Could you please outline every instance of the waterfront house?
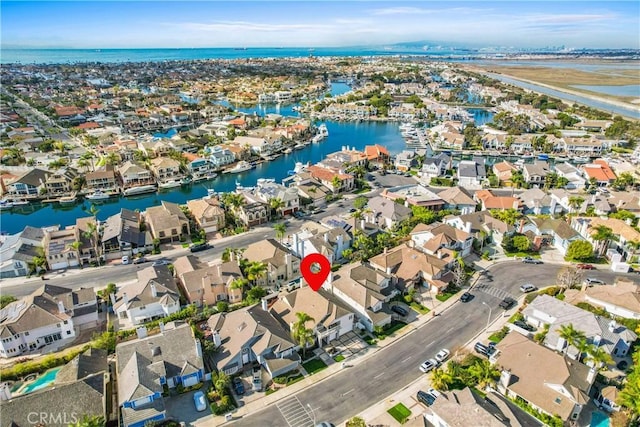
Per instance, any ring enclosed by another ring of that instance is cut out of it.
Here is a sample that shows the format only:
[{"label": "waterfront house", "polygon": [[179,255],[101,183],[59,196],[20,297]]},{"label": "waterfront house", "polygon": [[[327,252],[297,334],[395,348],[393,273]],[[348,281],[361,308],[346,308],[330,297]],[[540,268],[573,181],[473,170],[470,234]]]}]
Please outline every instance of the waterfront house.
[{"label": "waterfront house", "polygon": [[396,155],[395,161],[394,165],[396,169],[405,172],[410,170],[418,165],[416,154],[414,150],[403,150],[402,152]]},{"label": "waterfront house", "polygon": [[609,313],[613,315],[631,319],[640,319],[640,287],[630,279],[617,278],[613,285],[609,286],[599,286],[587,287],[585,290],[585,301],[591,304],[604,309]]},{"label": "waterfront house", "polygon": [[472,195],[465,189],[459,186],[450,187],[438,193],[438,197],[442,199],[445,202],[444,209],[449,210],[458,211],[462,214],[466,214],[474,212],[476,209],[477,204],[474,200]]},{"label": "waterfront house", "polygon": [[343,146],[340,151],[334,152],[329,154],[320,162],[316,165],[335,170],[356,166],[366,166],[368,156],[363,152],[359,151],[352,147],[348,146]]},{"label": "waterfront house", "polygon": [[128,161],[118,168],[118,172],[121,178],[124,187],[127,188],[135,186],[151,184],[155,183],[152,172],[140,166],[129,161]]},{"label": "waterfront house", "polygon": [[107,260],[118,259],[125,255],[131,256],[138,253],[144,253],[153,249],[153,239],[149,231],[142,229],[142,216],[138,212],[122,208],[120,213],[110,216],[103,224],[101,241],[102,245],[102,253]]},{"label": "waterfront house", "polygon": [[150,163],[150,167],[155,177],[158,182],[163,182],[171,180],[179,180],[182,176],[180,169],[181,166],[179,162],[171,158],[165,157],[159,157],[151,160]]},{"label": "waterfront house", "polygon": [[58,227],[48,227],[45,232],[45,237],[43,245],[46,259],[50,270],[58,270],[79,266],[79,260],[78,251],[72,246],[76,240],[76,231],[74,226],[72,226],[61,229]]},{"label": "waterfront house", "polygon": [[82,288],[75,290],[49,285],[44,285],[29,295],[9,304],[0,311],[0,356],[9,358],[36,351],[43,353],[56,351],[74,341],[81,329],[88,329],[98,326],[97,298],[93,288]]},{"label": "waterfront house", "polygon": [[579,169],[569,163],[559,163],[554,166],[554,169],[558,177],[566,178],[569,182],[564,188],[570,190],[580,190],[584,188],[586,180]]},{"label": "waterfront house", "polygon": [[[501,375],[498,385],[498,390],[511,398],[519,398],[523,400],[534,408],[550,416],[558,416],[565,422],[572,420],[577,420],[583,408],[590,400],[589,395],[591,387],[595,380],[596,370],[556,352],[546,347],[539,345],[520,334],[511,332],[497,344],[497,350],[491,358],[492,362],[501,370]],[[546,368],[540,370],[541,365]]]},{"label": "waterfront house", "polygon": [[77,218],[74,230],[75,234],[75,241],[80,243],[77,252],[80,263],[82,264],[99,261],[100,255],[99,232],[100,234],[99,223],[96,217],[85,217],[81,218]]},{"label": "waterfront house", "polygon": [[564,150],[566,154],[580,156],[600,156],[607,148],[607,143],[592,136],[588,138],[576,137],[563,137],[564,143]]},{"label": "waterfront house", "polygon": [[232,163],[236,161],[236,158],[233,152],[226,148],[219,146],[215,146],[211,147],[205,147],[205,155],[208,155],[209,161],[211,162],[215,169],[221,168]]},{"label": "waterfront house", "polygon": [[284,328],[291,332],[297,320],[297,313],[305,313],[314,319],[304,325],[314,332],[316,341],[321,347],[326,345],[353,330],[355,317],[353,311],[345,303],[335,296],[322,289],[316,292],[308,286],[304,286],[288,294],[282,294],[270,308],[270,312],[281,324]]},{"label": "waterfront house", "polygon": [[346,173],[341,169],[328,168],[316,165],[307,167],[307,169],[311,176],[321,182],[327,188],[335,193],[350,191],[354,189],[355,181],[353,175]]},{"label": "waterfront house", "polygon": [[117,292],[111,295],[111,299],[114,311],[122,325],[130,326],[137,325],[160,318],[168,316],[180,310],[180,295],[172,273],[166,265],[147,267],[137,271],[137,281],[120,287]]},{"label": "waterfront house", "polygon": [[631,261],[640,254],[640,232],[626,222],[622,220],[614,218],[586,217],[573,217],[571,220],[571,227],[577,231],[584,238],[592,243],[595,248],[601,243],[593,239],[593,234],[595,234],[596,228],[601,226],[610,228],[617,238],[611,240],[608,244],[608,249],[614,250],[620,254],[623,260]]},{"label": "waterfront house", "polygon": [[30,273],[30,266],[33,262],[34,258],[39,256],[43,252],[44,232],[43,228],[38,228],[26,226],[24,230],[16,234],[0,237],[0,278],[7,278],[25,276]]},{"label": "waterfront house", "polygon": [[36,196],[45,191],[46,188],[45,184],[51,172],[37,168],[33,168],[19,175],[11,182],[5,185],[6,191],[6,195],[17,197],[32,196]]},{"label": "waterfront house", "polygon": [[78,172],[72,168],[64,168],[54,172],[47,176],[45,183],[45,187],[48,195],[50,196],[61,195],[69,193],[73,190],[73,185],[74,181],[78,176]]},{"label": "waterfront house", "polygon": [[580,234],[572,228],[565,220],[549,218],[528,217],[521,223],[519,232],[525,234],[528,232],[532,233],[534,237],[533,242],[536,247],[543,245],[548,245],[554,247],[564,256],[569,246],[573,241],[580,240],[584,240]]},{"label": "waterfront house", "polygon": [[262,277],[256,280],[256,284],[271,288],[278,288],[287,282],[300,277],[300,263],[301,259],[293,254],[288,248],[273,239],[269,238],[261,241],[250,244],[243,253],[242,257],[250,262],[261,262],[266,264],[267,268],[266,274]]},{"label": "waterfront house", "polygon": [[443,208],[446,203],[436,194],[422,185],[414,184],[416,185],[404,185],[395,187],[385,188],[380,195],[393,201],[399,199],[403,199],[407,205],[419,206],[427,208],[431,210],[439,210]]},{"label": "waterfront house", "polygon": [[272,145],[268,143],[266,139],[262,137],[244,136],[237,136],[232,142],[232,144],[242,147],[248,146],[252,153],[264,157],[272,154]]},{"label": "waterfront house", "polygon": [[254,202],[250,203],[247,203],[232,209],[236,217],[244,226],[250,228],[265,223],[269,220],[269,207],[267,204],[260,202]]},{"label": "waterfront house", "polygon": [[443,254],[440,249],[447,249],[456,253],[463,258],[471,254],[473,247],[473,236],[469,233],[447,224],[437,222],[430,224],[419,224],[414,227],[410,234],[411,239],[414,243],[416,248],[431,255]]},{"label": "waterfront house", "polygon": [[590,120],[584,119],[574,125],[575,128],[587,131],[601,132],[601,131],[605,130],[613,124],[613,122],[609,120]]},{"label": "waterfront house", "polygon": [[283,205],[276,210],[276,215],[282,217],[290,215],[299,210],[299,198],[298,189],[291,187],[286,187],[281,184],[276,183],[274,179],[269,179],[259,178],[256,187],[250,190],[241,191],[250,202],[261,202],[268,205],[274,200],[279,200]]},{"label": "waterfront house", "polygon": [[86,180],[85,187],[90,190],[103,190],[114,189],[117,187],[117,183],[115,174],[114,170],[108,167],[103,170],[98,170],[88,173],[84,175]]},{"label": "waterfront house", "polygon": [[541,329],[547,325],[548,329],[543,344],[550,348],[566,354],[575,359],[580,360],[584,354],[580,354],[579,350],[561,337],[561,327],[571,325],[584,334],[588,343],[603,350],[612,357],[623,357],[627,355],[633,343],[637,338],[636,334],[614,320],[600,316],[567,303],[549,295],[542,294],[536,297],[522,312],[527,323]]},{"label": "waterfront house", "polygon": [[345,264],[336,273],[331,273],[323,288],[332,295],[339,298],[356,314],[357,326],[372,332],[376,326],[382,327],[391,323],[392,313],[385,304],[399,293],[395,286],[393,275],[375,269],[364,263]]},{"label": "waterfront house", "polygon": [[187,172],[192,175],[194,179],[197,179],[205,177],[209,174],[214,171],[214,166],[209,160],[190,153],[185,153],[183,157],[187,158],[188,162],[186,165]]},{"label": "waterfront house", "polygon": [[588,164],[583,166],[583,171],[587,180],[594,179],[599,187],[603,187],[607,186],[611,183],[617,179],[616,175],[605,160],[601,159],[596,159],[592,164]]},{"label": "waterfront house", "polygon": [[233,288],[231,285],[234,281],[243,277],[237,261],[219,262],[212,266],[202,262],[196,256],[190,255],[177,258],[174,263],[174,270],[183,294],[189,303],[200,307],[206,305],[214,305],[220,301],[227,301],[232,304],[242,302],[243,288]]},{"label": "waterfront house", "polygon": [[204,365],[202,357],[202,350],[199,340],[195,337],[189,324],[180,322],[172,322],[161,326],[161,333],[147,337],[146,330],[142,330],[137,339],[121,343],[116,346],[116,368],[118,376],[118,404],[121,409],[121,421],[124,427],[142,427],[147,423],[164,420],[166,416],[166,409],[163,396],[163,387],[167,386],[170,390],[177,386],[188,387],[195,385],[204,380]]},{"label": "waterfront house", "polygon": [[168,202],[162,200],[160,206],[148,207],[144,214],[145,222],[149,227],[152,237],[158,239],[162,242],[172,242],[176,239],[190,235],[189,220],[178,204]]},{"label": "waterfront house", "polygon": [[546,175],[551,172],[548,163],[540,161],[537,161],[532,164],[524,164],[522,172],[526,183],[530,186],[540,187],[540,186],[544,185]]},{"label": "waterfront house", "polygon": [[463,160],[459,162],[457,171],[458,185],[465,188],[472,189],[482,188],[481,187],[486,178],[486,171],[484,163],[484,159],[478,158],[472,160]]},{"label": "waterfront house", "polygon": [[235,160],[247,160],[251,157],[252,153],[250,146],[234,144],[233,142],[229,144],[221,144],[220,147],[224,149],[229,150],[234,156]]},{"label": "waterfront house", "polygon": [[482,240],[489,238],[497,244],[501,243],[504,236],[513,233],[514,227],[498,219],[493,217],[489,211],[479,211],[463,215],[451,216],[445,217],[443,222],[471,234],[475,239]]},{"label": "waterfront house", "polygon": [[411,217],[412,211],[410,208],[402,204],[397,203],[385,197],[380,196],[376,196],[368,200],[367,209],[363,215],[367,222],[376,224],[383,228],[390,229],[397,224]]},{"label": "waterfront house", "polygon": [[366,154],[368,163],[373,166],[378,168],[382,168],[390,162],[390,155],[386,147],[379,144],[369,145],[365,146],[364,153]]},{"label": "waterfront house", "polygon": [[257,364],[266,371],[271,379],[298,368],[300,363],[300,358],[296,351],[299,347],[293,340],[290,334],[268,310],[267,301],[263,300],[261,304],[243,308],[231,312],[215,314],[208,319],[208,325],[212,332],[212,338],[217,350],[213,356],[213,362],[216,370],[231,375],[241,372],[248,368],[252,368]]},{"label": "waterfront house", "polygon": [[313,221],[309,221],[301,225],[300,230],[292,235],[290,240],[291,244],[290,247],[292,252],[301,259],[310,254],[315,253],[319,253],[325,256],[332,264],[343,259],[343,251],[350,248],[352,240],[351,236],[342,227],[329,227]]},{"label": "waterfront house", "polygon": [[226,222],[224,209],[220,205],[219,199],[214,198],[205,198],[201,199],[187,200],[187,206],[199,228],[207,233],[219,231],[225,227]]}]

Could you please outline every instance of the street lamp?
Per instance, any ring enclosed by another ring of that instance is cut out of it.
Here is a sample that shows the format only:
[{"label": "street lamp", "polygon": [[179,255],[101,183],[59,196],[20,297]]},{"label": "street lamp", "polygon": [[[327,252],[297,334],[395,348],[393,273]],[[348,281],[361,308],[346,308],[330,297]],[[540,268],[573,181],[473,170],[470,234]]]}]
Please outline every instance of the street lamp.
[{"label": "street lamp", "polygon": [[313,417],[313,421],[314,427],[316,424],[316,418],[315,413],[313,409],[310,404],[307,404],[307,406],[311,412]]},{"label": "street lamp", "polygon": [[482,304],[488,307],[489,309],[489,313],[487,322],[487,326],[486,327],[487,331],[488,331],[490,323],[492,309],[487,303],[483,301]]}]

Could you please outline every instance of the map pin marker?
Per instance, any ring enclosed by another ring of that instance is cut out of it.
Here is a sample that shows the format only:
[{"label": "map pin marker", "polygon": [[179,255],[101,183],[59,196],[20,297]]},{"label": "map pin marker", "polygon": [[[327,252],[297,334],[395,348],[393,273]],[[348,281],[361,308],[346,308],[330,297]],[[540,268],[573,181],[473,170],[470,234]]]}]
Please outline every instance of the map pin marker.
[{"label": "map pin marker", "polygon": [[331,269],[331,266],[329,261],[324,255],[317,253],[306,255],[302,260],[300,266],[301,272],[305,280],[314,291],[318,291],[327,278]]}]

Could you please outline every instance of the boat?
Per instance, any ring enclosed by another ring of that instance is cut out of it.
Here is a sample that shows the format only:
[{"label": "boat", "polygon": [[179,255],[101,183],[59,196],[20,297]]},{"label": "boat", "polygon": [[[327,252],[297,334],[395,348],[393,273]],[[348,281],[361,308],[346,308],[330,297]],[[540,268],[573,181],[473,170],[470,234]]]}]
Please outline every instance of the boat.
[{"label": "boat", "polygon": [[105,200],[110,198],[110,195],[100,190],[96,190],[96,191],[92,193],[85,196],[86,199],[96,201]]},{"label": "boat", "polygon": [[306,169],[310,164],[308,161],[306,165],[301,162],[296,162],[295,165],[294,170],[289,170],[288,173],[289,176],[297,174],[302,172],[306,170]]},{"label": "boat", "polygon": [[192,179],[190,176],[186,176],[180,180],[181,185],[186,186],[191,184],[193,180]]},{"label": "boat", "polygon": [[283,152],[284,154],[288,154],[292,153],[293,150],[290,148],[286,148]]},{"label": "boat", "polygon": [[5,210],[9,210],[13,208],[13,202],[10,201],[5,199],[1,199],[3,200],[0,200],[0,211]]},{"label": "boat", "polygon": [[328,137],[329,135],[328,129],[326,125],[324,123],[318,126],[318,133],[324,137]]},{"label": "boat", "polygon": [[215,179],[218,175],[216,172],[212,172],[208,174],[207,173],[206,178],[205,176],[206,180],[211,180]]},{"label": "boat", "polygon": [[210,197],[212,197],[216,195],[216,191],[212,188],[207,188],[207,195]]},{"label": "boat", "polygon": [[13,207],[25,206],[30,204],[30,202],[26,200],[17,199],[12,201]]},{"label": "boat", "polygon": [[249,163],[245,161],[239,161],[233,168],[229,169],[228,169],[224,172],[231,173],[239,173],[252,169],[252,165]]},{"label": "boat", "polygon": [[323,140],[324,138],[321,134],[317,134],[312,139],[312,141],[313,143],[317,143]]},{"label": "boat", "polygon": [[76,203],[77,202],[77,198],[74,193],[74,195],[66,196],[62,197],[58,200],[61,205],[71,205]]},{"label": "boat", "polygon": [[538,156],[538,160],[545,161],[549,160],[549,155],[547,154],[539,154]]},{"label": "boat", "polygon": [[586,163],[590,162],[590,158],[585,156],[576,156],[571,158],[571,161],[575,163]]},{"label": "boat", "polygon": [[145,185],[133,187],[124,190],[123,193],[124,196],[130,196],[149,193],[154,192],[157,190],[157,186],[149,184],[151,185]]},{"label": "boat", "polygon": [[167,180],[169,181],[165,181],[158,184],[158,187],[162,189],[168,189],[177,187],[181,185],[181,181],[177,180]]},{"label": "boat", "polygon": [[305,147],[304,144],[300,143],[298,143],[292,148],[295,150],[299,150]]}]

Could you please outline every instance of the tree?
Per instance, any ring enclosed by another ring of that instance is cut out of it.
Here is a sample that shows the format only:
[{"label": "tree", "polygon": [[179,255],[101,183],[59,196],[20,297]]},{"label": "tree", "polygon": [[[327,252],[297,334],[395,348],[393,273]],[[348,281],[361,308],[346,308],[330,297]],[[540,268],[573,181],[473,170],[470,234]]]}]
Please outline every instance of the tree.
[{"label": "tree", "polygon": [[342,185],[342,182],[338,175],[335,175],[332,180],[331,183],[333,188],[333,192],[337,194],[340,190]]},{"label": "tree", "polygon": [[17,301],[17,298],[11,295],[0,295],[0,309],[4,308],[5,307],[12,302]]},{"label": "tree", "polygon": [[593,230],[591,234],[591,238],[597,243],[597,253],[599,257],[602,257],[605,253],[609,245],[611,240],[616,240],[616,236],[611,228],[604,225],[598,225],[593,228]]},{"label": "tree", "polygon": [[280,241],[281,244],[283,239],[283,238],[286,233],[286,224],[283,222],[274,225],[275,235]]},{"label": "tree", "polygon": [[574,212],[580,208],[584,202],[585,201],[583,197],[577,196],[571,196],[568,201],[570,207],[572,212]]},{"label": "tree", "polygon": [[505,210],[501,210],[495,209],[490,211],[491,215],[496,218],[502,221],[511,226],[515,225],[516,221],[522,217],[522,214],[517,210],[513,208],[510,208]]},{"label": "tree", "polygon": [[436,390],[443,391],[449,390],[450,385],[453,381],[451,374],[447,371],[441,368],[436,368],[431,371],[431,384]]},{"label": "tree", "polygon": [[267,264],[263,262],[255,261],[251,261],[247,266],[245,270],[245,275],[249,281],[251,281],[253,284],[267,273]]},{"label": "tree", "polygon": [[117,336],[113,329],[110,329],[100,334],[96,334],[93,336],[93,340],[91,344],[92,347],[104,350],[111,354],[115,352],[116,344],[116,340]]},{"label": "tree", "polygon": [[85,232],[83,232],[83,236],[91,241],[94,250],[94,254],[96,258],[99,266],[101,264],[101,260],[99,248],[99,242],[98,227],[95,221],[86,223],[87,228]]},{"label": "tree", "polygon": [[222,200],[225,206],[230,206],[234,209],[238,208],[246,203],[245,197],[241,194],[237,193],[226,193],[222,196]]},{"label": "tree", "polygon": [[244,287],[249,285],[249,280],[245,278],[235,278],[229,285],[229,289],[244,289]]},{"label": "tree", "polygon": [[362,210],[368,204],[368,200],[366,197],[362,196],[359,196],[354,200],[353,205],[356,210]]},{"label": "tree", "polygon": [[485,388],[489,386],[493,386],[500,377],[500,371],[492,364],[486,359],[477,359],[475,363],[467,369],[476,383],[481,389]]},{"label": "tree", "polygon": [[570,243],[569,247],[567,248],[566,259],[572,261],[586,261],[590,260],[593,256],[593,246],[590,242],[583,240],[577,240]]},{"label": "tree", "polygon": [[104,418],[101,416],[92,416],[84,415],[81,420],[76,421],[76,422],[68,425],[68,427],[104,427],[106,424]]},{"label": "tree", "polygon": [[613,360],[609,353],[602,347],[597,347],[592,345],[588,351],[585,360],[588,363],[592,363],[598,370],[602,370],[607,365],[613,363]]},{"label": "tree", "polygon": [[313,330],[306,327],[306,323],[315,321],[312,317],[307,314],[303,312],[297,312],[296,315],[297,321],[293,325],[291,331],[292,338],[296,341],[301,348],[303,352],[303,357],[305,356],[307,347],[315,343],[315,335]]},{"label": "tree", "polygon": [[638,364],[636,364],[633,372],[628,376],[618,397],[618,403],[628,409],[631,413],[632,420],[638,418],[640,413],[640,369]]},{"label": "tree", "polygon": [[104,164],[113,166],[119,164],[121,160],[120,156],[116,153],[112,152],[108,154],[103,158]]},{"label": "tree", "polygon": [[254,304],[260,301],[266,294],[267,293],[265,289],[260,286],[253,286],[246,294],[246,300],[248,304]]},{"label": "tree", "polygon": [[220,371],[215,374],[215,380],[213,377],[212,379],[214,387],[219,394],[222,395],[226,394],[226,390],[230,383],[230,379],[228,375],[222,371]]},{"label": "tree", "polygon": [[513,246],[519,251],[523,252],[527,252],[530,248],[531,247],[531,243],[528,237],[524,235],[518,235],[513,237],[512,242]]},{"label": "tree", "polygon": [[358,417],[354,417],[349,420],[346,423],[345,427],[367,427],[367,425],[363,418]]},{"label": "tree", "polygon": [[570,345],[575,347],[578,342],[583,339],[587,339],[584,333],[574,328],[573,324],[569,324],[567,325],[561,325],[559,329],[559,336],[566,341],[567,345],[564,349],[564,353],[566,354]]},{"label": "tree", "polygon": [[557,284],[561,289],[561,293],[573,286],[578,285],[582,280],[582,272],[581,270],[571,266],[569,266],[559,271],[557,278]]},{"label": "tree", "polygon": [[108,303],[110,306],[111,302],[110,295],[116,293],[117,289],[116,284],[114,283],[108,283],[105,289],[101,290],[97,292],[98,296]]},{"label": "tree", "polygon": [[276,216],[279,216],[279,210],[285,207],[285,203],[279,198],[272,198],[268,200],[272,214],[274,211]]},{"label": "tree", "polygon": [[231,260],[231,256],[233,255],[237,258],[235,259],[240,259],[240,257],[244,249],[242,249],[227,247],[223,252],[221,257],[223,262],[227,262]]}]

